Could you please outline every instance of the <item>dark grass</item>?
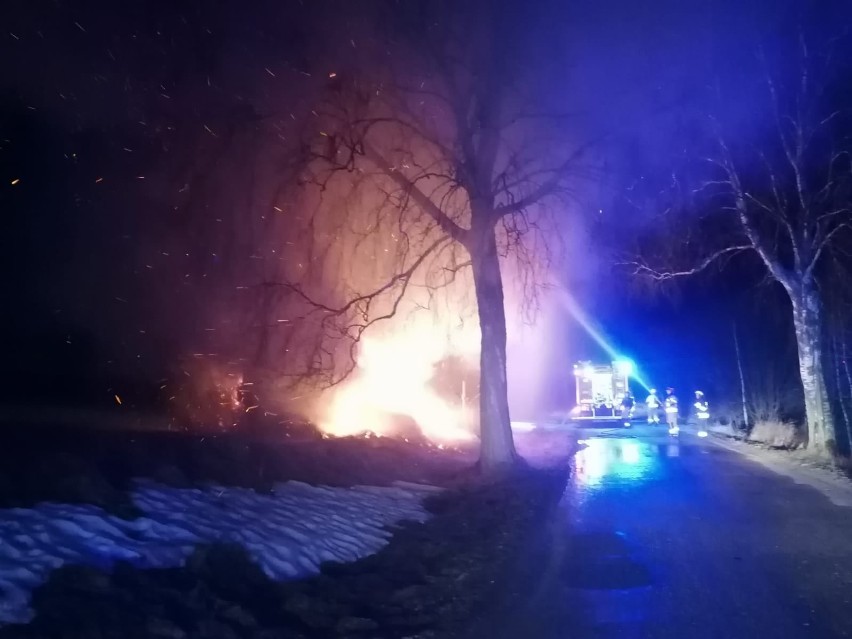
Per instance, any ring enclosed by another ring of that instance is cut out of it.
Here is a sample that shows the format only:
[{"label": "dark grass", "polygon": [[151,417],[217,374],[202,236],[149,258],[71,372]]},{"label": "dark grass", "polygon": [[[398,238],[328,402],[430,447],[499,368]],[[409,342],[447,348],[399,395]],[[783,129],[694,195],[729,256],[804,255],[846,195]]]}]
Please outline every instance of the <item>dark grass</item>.
[{"label": "dark grass", "polygon": [[150,478],[175,487],[211,484],[246,487],[267,493],[277,482],[296,480],[308,483],[347,486],[359,484],[385,485],[395,480],[447,485],[475,461],[471,455],[439,450],[422,442],[412,443],[387,439],[325,439],[314,437],[294,441],[281,432],[269,434],[217,433],[197,434],[155,431],[141,432],[50,427],[6,428],[0,432],[0,508],[27,507],[46,501],[95,504],[118,516],[131,517],[138,515],[129,494],[135,478]]}]

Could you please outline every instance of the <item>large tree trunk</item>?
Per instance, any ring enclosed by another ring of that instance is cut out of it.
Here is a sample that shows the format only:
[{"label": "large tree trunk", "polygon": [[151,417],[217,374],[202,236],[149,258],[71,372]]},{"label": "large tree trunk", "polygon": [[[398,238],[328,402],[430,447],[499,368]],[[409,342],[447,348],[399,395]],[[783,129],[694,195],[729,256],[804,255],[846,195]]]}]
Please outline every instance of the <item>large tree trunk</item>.
[{"label": "large tree trunk", "polygon": [[822,303],[814,286],[803,286],[793,300],[794,321],[798,350],[800,375],[804,391],[805,409],[808,433],[808,448],[822,454],[833,454],[836,450],[835,431],[825,381],[823,362]]},{"label": "large tree trunk", "polygon": [[513,440],[509,413],[506,365],[507,361],[506,348],[507,335],[502,280],[494,230],[490,228],[482,229],[475,241],[468,247],[471,258],[481,332],[480,379],[480,432],[481,442],[480,465],[483,472],[488,473],[498,472],[514,464],[517,458]]}]

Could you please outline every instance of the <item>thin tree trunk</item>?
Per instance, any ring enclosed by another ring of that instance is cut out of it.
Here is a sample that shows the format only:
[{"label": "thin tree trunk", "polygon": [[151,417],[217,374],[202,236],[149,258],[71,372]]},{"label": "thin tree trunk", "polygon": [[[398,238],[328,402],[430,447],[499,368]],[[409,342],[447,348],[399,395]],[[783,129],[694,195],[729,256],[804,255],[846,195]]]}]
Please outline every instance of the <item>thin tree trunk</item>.
[{"label": "thin tree trunk", "polygon": [[[270,320],[274,291],[274,287],[261,285],[258,292],[261,296],[259,307],[254,316],[258,331],[253,354],[249,355],[247,348],[244,352],[248,359],[248,365],[244,373],[247,395],[252,401],[244,408],[245,412],[244,418],[247,430],[253,432],[262,429],[263,411],[261,407],[267,389],[266,366],[268,360]],[[263,229],[256,229],[257,219],[255,208],[256,182],[256,166],[253,158],[257,156],[250,151],[254,146],[244,142],[243,147],[247,149],[247,155],[243,158],[248,175],[247,179],[245,209],[248,218],[241,223],[235,231],[234,237],[239,249],[247,254],[253,254],[254,247],[263,234]],[[264,263],[259,266],[263,278]]]},{"label": "thin tree trunk", "polygon": [[838,341],[836,335],[833,338],[833,359],[835,376],[835,380],[837,391],[837,399],[840,405],[841,411],[843,416],[848,445],[850,446],[850,450],[852,450],[852,425],[850,425],[850,420],[842,388],[840,369],[840,356],[838,346]]},{"label": "thin tree trunk", "polygon": [[[849,392],[850,401],[852,401],[852,374],[849,367],[847,353],[847,343],[844,336],[841,343],[842,345],[841,358]],[[850,442],[850,447],[852,450],[852,439]],[[841,395],[841,402],[842,400],[842,393]]]},{"label": "thin tree trunk", "polygon": [[242,409],[246,411],[243,417],[246,429],[251,432],[256,431],[262,428],[264,410],[263,406],[264,398],[268,389],[267,366],[269,360],[270,332],[270,318],[273,302],[274,291],[272,287],[262,285],[259,292],[261,298],[259,311],[255,317],[258,323],[258,332],[253,354],[249,357],[243,377],[248,393],[246,397],[254,400]]},{"label": "thin tree trunk", "polygon": [[738,371],[740,380],[742,405],[743,427],[744,431],[748,431],[748,413],[747,408],[746,387],[740,349],[735,320],[733,323],[733,335]]},{"label": "thin tree trunk", "polygon": [[800,375],[804,392],[806,417],[808,433],[808,448],[822,454],[833,454],[836,450],[835,432],[825,382],[823,366],[823,340],[821,326],[822,313],[821,302],[815,289],[805,288],[801,296],[793,301],[794,321],[798,350]]},{"label": "thin tree trunk", "polygon": [[481,333],[480,378],[480,432],[481,442],[480,465],[484,473],[495,473],[513,464],[517,458],[513,440],[509,411],[506,366],[506,323],[501,272],[493,228],[483,229],[477,241],[469,248],[471,259]]}]

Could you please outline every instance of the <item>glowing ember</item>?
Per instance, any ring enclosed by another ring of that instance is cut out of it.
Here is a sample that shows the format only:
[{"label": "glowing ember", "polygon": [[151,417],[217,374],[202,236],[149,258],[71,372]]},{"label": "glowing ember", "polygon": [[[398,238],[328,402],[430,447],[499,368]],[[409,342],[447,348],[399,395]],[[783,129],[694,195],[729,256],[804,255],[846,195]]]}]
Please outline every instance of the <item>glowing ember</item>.
[{"label": "glowing ember", "polygon": [[251,389],[252,383],[245,383],[241,374],[229,371],[229,367],[209,360],[200,354],[195,354],[191,359],[183,361],[180,381],[165,384],[160,388],[168,397],[169,411],[173,419],[180,425],[191,428],[213,426],[224,428],[233,426],[238,419],[238,413],[248,412],[257,407],[258,402]]},{"label": "glowing ember", "polygon": [[409,329],[385,338],[370,337],[362,341],[357,368],[352,379],[336,390],[324,419],[320,419],[320,427],[324,433],[334,436],[347,436],[371,434],[375,436],[399,435],[401,418],[408,418],[415,423],[425,437],[435,442],[460,442],[474,439],[474,415],[462,399],[462,389],[460,385],[456,402],[441,396],[432,386],[436,364],[451,352],[451,345],[446,337],[424,327],[419,330]]}]

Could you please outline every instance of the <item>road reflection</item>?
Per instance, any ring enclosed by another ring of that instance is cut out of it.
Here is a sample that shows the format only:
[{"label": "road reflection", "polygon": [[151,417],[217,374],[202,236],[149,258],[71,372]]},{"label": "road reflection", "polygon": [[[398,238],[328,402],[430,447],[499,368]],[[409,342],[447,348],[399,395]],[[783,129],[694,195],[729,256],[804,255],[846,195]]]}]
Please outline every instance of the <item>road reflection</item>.
[{"label": "road reflection", "polygon": [[678,457],[681,449],[676,442],[660,447],[633,439],[621,438],[596,438],[580,441],[581,447],[575,458],[575,469],[574,482],[582,487],[589,488],[601,487],[611,484],[627,484],[644,482],[660,473],[660,458],[661,454],[667,457]]}]

